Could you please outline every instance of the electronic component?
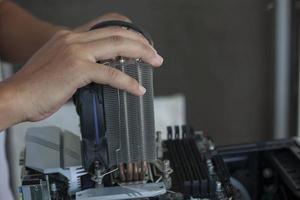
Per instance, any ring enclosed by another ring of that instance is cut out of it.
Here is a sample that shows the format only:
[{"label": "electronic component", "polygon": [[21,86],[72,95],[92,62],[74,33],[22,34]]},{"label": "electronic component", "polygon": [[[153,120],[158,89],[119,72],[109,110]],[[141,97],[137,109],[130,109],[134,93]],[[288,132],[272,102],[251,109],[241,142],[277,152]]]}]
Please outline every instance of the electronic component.
[{"label": "electronic component", "polygon": [[[80,156],[81,148],[78,144],[80,138],[69,132],[63,131],[54,127],[29,128],[26,139],[26,150],[24,156],[22,179],[20,190],[21,197],[25,200],[48,199],[95,199],[99,198],[106,199],[146,199],[153,195],[160,200],[187,200],[191,198],[201,200],[220,200],[233,199],[237,200],[266,199],[300,200],[299,177],[299,172],[298,168],[300,164],[299,154],[300,150],[297,140],[284,140],[216,147],[210,138],[206,137],[199,131],[194,131],[186,126],[179,128],[168,127],[169,137],[165,140],[158,140],[160,133],[157,134],[157,145],[157,154],[160,155],[151,170],[154,176],[160,177],[153,183],[145,184],[141,182],[125,182],[115,185],[98,187],[91,178],[80,165]],[[74,169],[73,174],[69,169]]]},{"label": "electronic component", "polygon": [[179,126],[175,126],[174,129],[172,127],[168,127],[168,139],[164,143],[166,151],[164,153],[164,158],[169,159],[174,172],[172,175],[172,190],[177,191],[184,195],[187,198],[192,197],[196,198],[217,199],[231,199],[233,196],[233,189],[229,180],[230,176],[224,163],[217,153],[213,143],[210,139],[203,136],[202,132],[195,132],[190,128],[186,126],[182,126],[181,132]]}]

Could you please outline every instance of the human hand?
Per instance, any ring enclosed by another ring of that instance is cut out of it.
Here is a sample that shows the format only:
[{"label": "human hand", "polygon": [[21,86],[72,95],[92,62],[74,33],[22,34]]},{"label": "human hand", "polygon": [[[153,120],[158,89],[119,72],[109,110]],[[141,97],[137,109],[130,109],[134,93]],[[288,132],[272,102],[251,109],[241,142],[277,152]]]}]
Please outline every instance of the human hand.
[{"label": "human hand", "polygon": [[[44,45],[25,65],[22,69],[17,72],[14,76],[1,84],[2,91],[8,92],[13,98],[11,105],[15,108],[12,109],[13,123],[24,121],[36,121],[41,120],[49,116],[59,109],[78,89],[92,82],[111,85],[113,87],[125,90],[135,95],[143,95],[145,90],[136,80],[116,69],[102,64],[98,64],[97,61],[104,60],[121,56],[132,58],[140,58],[144,61],[156,67],[160,66],[163,61],[162,57],[158,55],[156,51],[145,38],[132,31],[116,27],[111,27],[85,32],[93,25],[93,22],[72,31],[63,30],[56,33],[49,42]],[[101,20],[113,20],[106,15]],[[94,23],[99,22],[98,18]]]}]

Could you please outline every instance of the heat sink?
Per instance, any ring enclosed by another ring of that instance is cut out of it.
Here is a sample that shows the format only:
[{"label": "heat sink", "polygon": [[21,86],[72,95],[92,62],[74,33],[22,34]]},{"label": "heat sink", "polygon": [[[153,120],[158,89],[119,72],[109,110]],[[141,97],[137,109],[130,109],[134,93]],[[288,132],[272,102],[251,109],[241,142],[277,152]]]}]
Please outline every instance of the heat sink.
[{"label": "heat sink", "polygon": [[107,138],[109,161],[109,167],[123,163],[132,163],[142,161],[152,162],[156,159],[155,144],[154,110],[153,105],[153,70],[151,66],[138,60],[131,59],[129,60],[117,60],[109,63],[109,65],[118,69],[137,80],[142,85],[146,88],[146,93],[142,96],[138,97],[124,91],[116,89],[106,85],[103,88],[104,113],[105,117],[106,130],[105,134]]}]

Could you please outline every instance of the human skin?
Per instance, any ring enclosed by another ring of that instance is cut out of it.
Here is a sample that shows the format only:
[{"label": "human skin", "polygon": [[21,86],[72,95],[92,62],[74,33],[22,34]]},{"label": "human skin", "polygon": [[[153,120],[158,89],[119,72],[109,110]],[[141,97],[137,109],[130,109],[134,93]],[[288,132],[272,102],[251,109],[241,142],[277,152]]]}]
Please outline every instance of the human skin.
[{"label": "human skin", "polygon": [[97,63],[97,61],[114,58],[118,56],[122,56],[132,58],[139,58],[155,67],[159,67],[164,62],[162,58],[146,39],[134,32],[117,27],[112,27],[88,31],[90,27],[99,22],[107,20],[119,20],[130,21],[127,17],[114,13],[104,15],[84,25],[73,30],[53,25],[44,21],[37,19],[15,4],[8,1],[0,3],[0,57],[11,62],[27,63],[14,75],[10,78],[0,83],[0,130],[4,130],[14,124],[26,121],[38,121],[47,118],[55,112],[75,93],[77,89],[93,82],[104,84],[127,91],[137,96],[142,95],[146,92],[145,88],[139,84],[136,80],[116,69]]}]

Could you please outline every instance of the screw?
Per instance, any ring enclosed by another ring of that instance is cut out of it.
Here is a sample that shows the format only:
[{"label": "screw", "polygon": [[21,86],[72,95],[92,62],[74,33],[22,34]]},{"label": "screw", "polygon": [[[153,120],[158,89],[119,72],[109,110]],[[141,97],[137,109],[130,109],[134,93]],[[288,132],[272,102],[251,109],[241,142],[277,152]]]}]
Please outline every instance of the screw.
[{"label": "screw", "polygon": [[119,60],[120,63],[124,63],[125,61],[125,59],[121,57]]},{"label": "screw", "polygon": [[268,168],[265,168],[262,173],[264,178],[271,178],[273,176],[273,172],[272,169]]},{"label": "screw", "polygon": [[55,193],[56,191],[57,193],[57,188],[55,183],[52,183],[51,186],[51,191]]},{"label": "screw", "polygon": [[214,173],[214,167],[212,162],[211,159],[207,159],[206,161],[209,173],[212,174]]},{"label": "screw", "polygon": [[220,181],[217,181],[216,184],[216,192],[222,192],[222,185]]}]

